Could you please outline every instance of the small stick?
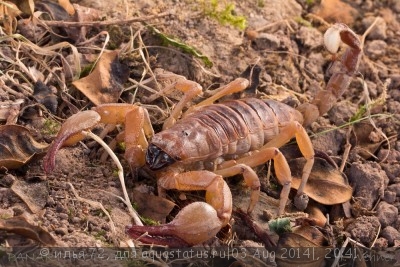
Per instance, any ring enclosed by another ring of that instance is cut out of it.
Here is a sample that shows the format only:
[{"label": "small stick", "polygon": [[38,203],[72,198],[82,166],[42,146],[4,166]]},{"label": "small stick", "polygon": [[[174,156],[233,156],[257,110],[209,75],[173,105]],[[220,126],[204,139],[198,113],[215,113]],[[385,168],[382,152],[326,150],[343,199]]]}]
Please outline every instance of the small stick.
[{"label": "small stick", "polygon": [[68,21],[45,21],[41,20],[44,24],[48,26],[65,27],[89,26],[94,27],[99,26],[120,25],[125,25],[136,22],[145,22],[152,19],[167,16],[172,14],[169,12],[165,12],[156,15],[152,15],[148,16],[138,17],[126,20],[101,21],[82,22]]},{"label": "small stick", "polygon": [[136,225],[143,226],[143,224],[140,219],[138,214],[137,213],[133,208],[127,192],[124,179],[123,168],[119,160],[115,154],[101,138],[89,131],[82,131],[82,135],[83,134],[89,137],[90,137],[96,141],[106,150],[117,166],[118,170],[118,177],[119,177],[123,192],[125,200],[125,203]]}]

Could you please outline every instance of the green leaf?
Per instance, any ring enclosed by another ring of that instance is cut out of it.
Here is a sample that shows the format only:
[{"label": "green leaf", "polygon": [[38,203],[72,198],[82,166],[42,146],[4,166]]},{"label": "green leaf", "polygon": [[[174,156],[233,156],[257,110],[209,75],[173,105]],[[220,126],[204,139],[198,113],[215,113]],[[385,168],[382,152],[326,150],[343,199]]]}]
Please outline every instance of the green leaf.
[{"label": "green leaf", "polygon": [[174,38],[168,36],[160,31],[156,28],[152,26],[148,26],[151,30],[163,40],[166,45],[170,45],[178,48],[184,52],[192,55],[202,60],[205,65],[209,68],[213,66],[213,64],[208,57],[204,55],[195,48],[180,41]]}]

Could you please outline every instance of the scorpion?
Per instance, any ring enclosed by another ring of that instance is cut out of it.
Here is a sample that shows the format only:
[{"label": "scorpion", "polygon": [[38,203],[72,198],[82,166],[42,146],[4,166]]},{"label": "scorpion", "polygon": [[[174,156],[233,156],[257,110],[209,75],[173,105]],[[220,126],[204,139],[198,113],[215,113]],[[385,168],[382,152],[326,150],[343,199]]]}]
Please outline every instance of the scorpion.
[{"label": "scorpion", "polygon": [[335,61],[336,69],[328,82],[325,90],[319,91],[311,102],[302,104],[296,109],[278,101],[253,98],[249,98],[213,103],[223,96],[244,90],[248,87],[249,81],[244,78],[238,78],[218,90],[217,93],[182,112],[187,103],[202,92],[201,86],[192,80],[180,79],[174,84],[174,88],[184,93],[166,121],[161,132],[155,134],[147,111],[143,106],[119,103],[115,104],[104,104],[71,116],[63,125],[43,161],[44,171],[49,172],[55,168],[55,154],[61,147],[74,144],[84,138],[80,131],[91,129],[99,122],[117,124],[125,124],[124,139],[126,146],[125,157],[134,170],[146,165],[157,175],[158,194],[164,196],[167,189],[187,190],[206,190],[205,202],[194,202],[184,207],[171,222],[157,226],[141,226],[135,225],[127,227],[127,233],[132,237],[144,243],[151,243],[173,247],[190,246],[202,243],[215,236],[221,229],[229,223],[232,212],[232,194],[224,178],[241,174],[246,184],[251,190],[247,213],[252,212],[259,198],[260,192],[260,182],[256,173],[252,168],[263,164],[272,159],[277,179],[282,187],[277,215],[283,214],[290,193],[292,176],[287,161],[279,149],[294,137],[300,150],[306,161],[302,173],[302,179],[295,198],[296,207],[303,210],[307,205],[307,197],[304,190],[314,162],[314,150],[305,127],[329,110],[348,87],[359,65],[362,50],[360,41],[356,34],[345,24],[336,23],[327,30],[324,36],[325,47],[332,54],[336,54],[342,41],[347,47],[340,59]]}]

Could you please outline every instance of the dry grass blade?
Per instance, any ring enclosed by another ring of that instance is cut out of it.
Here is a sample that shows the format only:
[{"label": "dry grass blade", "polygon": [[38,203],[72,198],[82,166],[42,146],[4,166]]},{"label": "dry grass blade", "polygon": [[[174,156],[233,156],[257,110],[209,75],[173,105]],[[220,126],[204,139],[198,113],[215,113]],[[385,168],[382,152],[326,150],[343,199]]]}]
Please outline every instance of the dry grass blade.
[{"label": "dry grass blade", "polygon": [[[116,228],[114,223],[109,213],[108,212],[100,202],[95,201],[87,199],[80,197],[73,186],[70,182],[66,183],[69,185],[75,197],[76,197],[78,201],[84,202],[95,208],[100,209],[103,211],[108,218],[110,223],[112,233],[116,236]],[[116,242],[115,240],[114,242]]]},{"label": "dry grass blade", "polygon": [[119,160],[115,154],[101,138],[89,131],[82,131],[83,134],[93,139],[97,142],[106,150],[117,166],[118,168],[118,176],[120,180],[125,200],[125,203],[136,225],[143,226],[143,224],[140,219],[138,214],[137,213],[133,208],[126,189],[124,177],[123,170],[122,166]]}]

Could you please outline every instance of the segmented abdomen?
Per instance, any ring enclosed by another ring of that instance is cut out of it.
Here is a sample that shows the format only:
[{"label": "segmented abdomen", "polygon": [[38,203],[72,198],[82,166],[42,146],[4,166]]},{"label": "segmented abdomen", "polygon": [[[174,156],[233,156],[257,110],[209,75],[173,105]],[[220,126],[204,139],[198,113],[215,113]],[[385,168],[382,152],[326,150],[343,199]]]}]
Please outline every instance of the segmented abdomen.
[{"label": "segmented abdomen", "polygon": [[254,150],[258,149],[269,141],[279,133],[281,125],[289,121],[294,120],[302,123],[302,116],[298,111],[282,103],[271,100],[262,100],[254,98],[247,98],[249,99],[233,100],[207,106],[183,119],[180,123],[191,123],[195,120],[204,127],[208,128],[208,131],[214,131],[219,138],[220,145],[218,154],[223,155],[239,155]]}]

